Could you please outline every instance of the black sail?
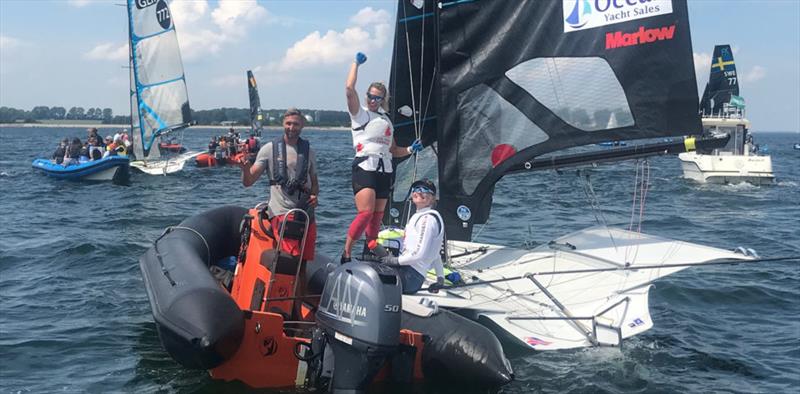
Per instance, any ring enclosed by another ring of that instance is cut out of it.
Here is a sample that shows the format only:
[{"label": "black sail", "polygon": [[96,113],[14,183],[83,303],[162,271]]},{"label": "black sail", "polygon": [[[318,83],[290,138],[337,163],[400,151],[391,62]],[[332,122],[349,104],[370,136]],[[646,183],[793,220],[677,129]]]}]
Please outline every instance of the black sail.
[{"label": "black sail", "polygon": [[494,184],[505,175],[528,167],[542,155],[572,147],[616,140],[629,140],[698,134],[701,129],[686,0],[655,0],[611,1],[570,0],[556,1],[525,0],[511,1],[469,0],[441,1],[399,0],[390,89],[396,142],[403,147],[419,136],[433,154],[416,156],[413,166],[404,163],[398,166],[393,207],[404,197],[407,188],[399,181],[409,173],[420,179],[420,156],[436,163],[440,192],[439,209],[445,219],[449,239],[470,239],[472,226],[488,220]]},{"label": "black sail", "polygon": [[250,111],[251,133],[256,136],[260,136],[263,125],[263,114],[261,108],[259,95],[256,81],[251,70],[247,70],[248,87]]},{"label": "black sail", "polygon": [[[415,139],[420,138],[425,146],[435,148],[438,130],[438,50],[438,2],[433,0],[417,1],[404,0],[398,3],[397,15],[389,90],[391,95],[389,113],[394,126],[394,136],[396,144],[400,146],[409,146]],[[404,212],[406,217],[409,213],[406,203],[408,188],[413,180],[425,177],[436,181],[437,164],[435,149],[431,148],[426,150],[414,160],[408,160],[396,163],[396,174],[393,193],[390,202],[395,213]],[[402,224],[400,216],[387,215],[387,221],[392,224]]]},{"label": "black sail", "polygon": [[732,51],[729,45],[715,45],[711,62],[709,80],[705,88],[703,96],[701,100],[701,110],[704,115],[720,114],[725,104],[731,103],[731,97],[739,95],[739,87],[735,64]]},{"label": "black sail", "polygon": [[[494,185],[507,171],[543,154],[567,148],[613,140],[626,140],[695,134],[701,129],[686,1],[625,2],[620,10],[598,10],[598,6],[616,7],[618,2],[572,1],[456,1],[443,3],[438,20],[440,40],[438,139],[439,143],[440,209],[448,226],[448,236],[452,239],[469,239],[473,224],[487,221]],[[591,17],[601,11],[609,15],[596,15],[607,21],[620,11],[640,15],[639,19],[582,26],[580,18]]]}]

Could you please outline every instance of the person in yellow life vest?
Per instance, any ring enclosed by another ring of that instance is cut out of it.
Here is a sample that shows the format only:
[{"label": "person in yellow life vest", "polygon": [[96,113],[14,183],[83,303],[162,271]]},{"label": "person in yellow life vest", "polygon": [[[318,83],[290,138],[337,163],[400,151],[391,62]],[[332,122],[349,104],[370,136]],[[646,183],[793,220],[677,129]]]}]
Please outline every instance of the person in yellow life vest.
[{"label": "person in yellow life vest", "polygon": [[127,156],[127,150],[121,138],[112,141],[110,137],[106,137],[106,151],[103,156],[104,157],[120,155]]}]

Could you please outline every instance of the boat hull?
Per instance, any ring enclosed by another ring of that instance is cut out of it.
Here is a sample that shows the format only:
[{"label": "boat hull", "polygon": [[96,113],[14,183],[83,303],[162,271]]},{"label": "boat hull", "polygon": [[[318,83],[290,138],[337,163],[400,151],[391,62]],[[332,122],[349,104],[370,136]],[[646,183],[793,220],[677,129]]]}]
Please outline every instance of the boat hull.
[{"label": "boat hull", "polygon": [[146,161],[141,160],[131,161],[130,166],[148,175],[165,175],[175,173],[181,171],[184,167],[187,161],[201,154],[198,152],[182,154],[174,158]]},{"label": "boat hull", "polygon": [[226,206],[187,219],[180,223],[179,228],[166,234],[140,258],[139,263],[161,343],[170,356],[183,366],[194,369],[208,369],[218,366],[235,353],[244,335],[244,313],[212,276],[209,270],[210,264],[224,257],[238,254],[239,245],[238,228],[246,211],[242,208]]},{"label": "boat hull", "polygon": [[[213,378],[228,381],[240,381],[255,388],[276,388],[302,386],[307,383],[310,359],[297,358],[296,352],[311,342],[308,338],[292,335],[290,317],[293,311],[292,296],[297,265],[281,257],[276,259],[275,243],[267,220],[260,221],[263,212],[228,206],[212,210],[187,219],[159,239],[139,260],[160,341],[172,358],[185,367],[208,369]],[[409,380],[454,378],[486,387],[504,385],[513,379],[511,367],[495,337],[485,328],[449,312],[434,313],[433,309],[413,305],[416,315],[403,312],[403,329],[398,333],[407,355],[401,368],[394,364],[379,374],[378,380],[400,375]],[[328,275],[337,265],[320,255],[306,264],[307,294],[320,294]],[[209,273],[209,263],[228,256],[239,256],[229,294]],[[302,309],[300,326],[314,324],[313,304],[305,303]],[[247,247],[241,250],[243,233]],[[471,371],[469,376],[463,377],[463,371]]]},{"label": "boat hull", "polygon": [[196,156],[195,161],[196,166],[201,168],[217,166],[222,165],[238,165],[239,161],[246,155],[243,153],[238,153],[231,157],[224,157],[218,160],[215,156],[208,153],[207,151]]},{"label": "boat hull", "polygon": [[[608,227],[597,226],[566,235],[532,250],[518,249],[496,245],[457,241],[448,241],[452,268],[471,281],[497,281],[490,284],[457,288],[433,294],[404,295],[403,305],[421,301],[424,297],[437,303],[440,308],[451,309],[486,326],[496,333],[508,351],[523,350],[552,350],[599,346],[622,346],[623,339],[639,334],[654,326],[649,310],[649,290],[653,281],[687,268],[683,266],[664,266],[668,264],[700,264],[721,259],[751,259],[745,255],[706,246]],[[637,266],[663,266],[663,268],[635,270]],[[602,272],[580,272],[595,269],[606,270]],[[574,273],[554,274],[554,272],[579,271]]]},{"label": "boat hull", "polygon": [[775,178],[772,169],[771,157],[758,155],[707,155],[694,152],[686,152],[679,155],[685,178],[701,183],[710,183],[723,184],[749,182],[756,185],[769,184],[773,183]]},{"label": "boat hull", "polygon": [[32,167],[37,170],[47,175],[55,178],[80,181],[113,181],[117,183],[126,183],[129,179],[129,171],[130,163],[127,157],[119,156],[110,156],[103,159],[87,162],[75,165],[65,166],[53,163],[49,160],[45,159],[37,159],[32,162]]}]

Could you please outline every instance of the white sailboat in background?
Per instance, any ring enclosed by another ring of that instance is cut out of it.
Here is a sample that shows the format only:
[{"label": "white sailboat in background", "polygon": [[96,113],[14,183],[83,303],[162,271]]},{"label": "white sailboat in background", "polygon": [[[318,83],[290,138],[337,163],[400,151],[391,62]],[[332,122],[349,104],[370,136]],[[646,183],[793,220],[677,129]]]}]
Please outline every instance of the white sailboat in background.
[{"label": "white sailboat in background", "polygon": [[726,146],[711,150],[680,153],[679,157],[685,177],[701,183],[734,183],[747,182],[758,185],[772,183],[774,179],[770,155],[761,155],[750,131],[750,123],[745,117],[744,101],[739,95],[738,79],[732,52],[730,45],[717,45],[714,49],[709,81],[705,89],[701,102],[703,135],[731,135],[730,140]]},{"label": "white sailboat in background", "polygon": [[180,133],[192,123],[185,78],[174,24],[166,2],[127,0],[129,27],[130,83],[131,121],[134,157],[129,166],[151,175],[164,175],[181,171],[186,162],[201,152],[188,152],[176,155],[161,150],[159,146],[162,138],[170,133]]},{"label": "white sailboat in background", "polygon": [[[419,155],[398,165],[389,221],[398,226],[410,215],[406,192],[411,182],[422,177],[439,179],[439,211],[445,220],[447,265],[459,271],[466,282],[435,294],[421,293],[403,296],[404,312],[423,315],[435,313],[435,308],[419,308],[420,303],[453,310],[490,327],[503,340],[529,349],[546,350],[594,346],[621,346],[622,340],[653,327],[647,298],[653,281],[694,265],[750,260],[753,253],[740,253],[644,234],[632,227],[627,230],[600,225],[566,235],[531,250],[471,242],[473,225],[487,222],[495,185],[504,175],[614,161],[724,146],[728,137],[679,140],[552,156],[557,150],[609,141],[670,138],[701,128],[686,3],[681,0],[658,1],[659,11],[637,19],[608,21],[601,12],[584,12],[590,1],[451,2],[442,7],[430,1],[400,1],[391,82],[393,120],[398,146],[420,137],[426,147]],[[606,123],[591,120],[609,112],[623,114]],[[639,6],[623,3],[630,15]]]}]

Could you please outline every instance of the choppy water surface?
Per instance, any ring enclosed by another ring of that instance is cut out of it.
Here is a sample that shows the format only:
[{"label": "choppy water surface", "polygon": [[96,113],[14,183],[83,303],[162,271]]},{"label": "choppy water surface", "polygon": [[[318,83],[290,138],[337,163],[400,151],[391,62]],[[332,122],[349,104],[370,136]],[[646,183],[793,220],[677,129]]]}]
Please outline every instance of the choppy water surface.
[{"label": "choppy water surface", "polygon": [[[212,381],[205,372],[182,370],[160,347],[136,260],[166,226],[176,224],[188,216],[224,204],[252,206],[266,197],[266,182],[244,189],[236,168],[199,169],[189,165],[182,173],[167,177],[134,174],[130,187],[58,181],[33,172],[29,163],[37,156],[47,156],[61,137],[87,135],[83,129],[0,128],[0,295],[0,392],[148,392],[240,392],[243,386]],[[657,282],[650,299],[655,328],[625,343],[624,349],[592,349],[550,352],[511,358],[518,379],[501,392],[790,392],[800,388],[800,261],[755,265],[692,268]],[[678,158],[664,157],[650,159],[652,186],[647,197],[644,232],[727,248],[752,247],[765,257],[800,255],[800,152],[790,149],[798,134],[756,134],[756,141],[769,146],[778,183],[770,187],[699,185],[681,179]],[[505,178],[497,187],[491,221],[481,229],[477,240],[517,246],[542,242],[596,223],[575,171],[549,172]],[[321,183],[318,251],[336,256],[354,210],[349,179],[351,148],[348,132],[305,131],[318,153]],[[592,169],[590,178],[605,218],[610,223],[629,223],[635,168],[632,162]],[[215,130],[187,130],[184,143],[200,150]],[[428,392],[452,392],[450,386],[427,386],[414,388]]]}]

